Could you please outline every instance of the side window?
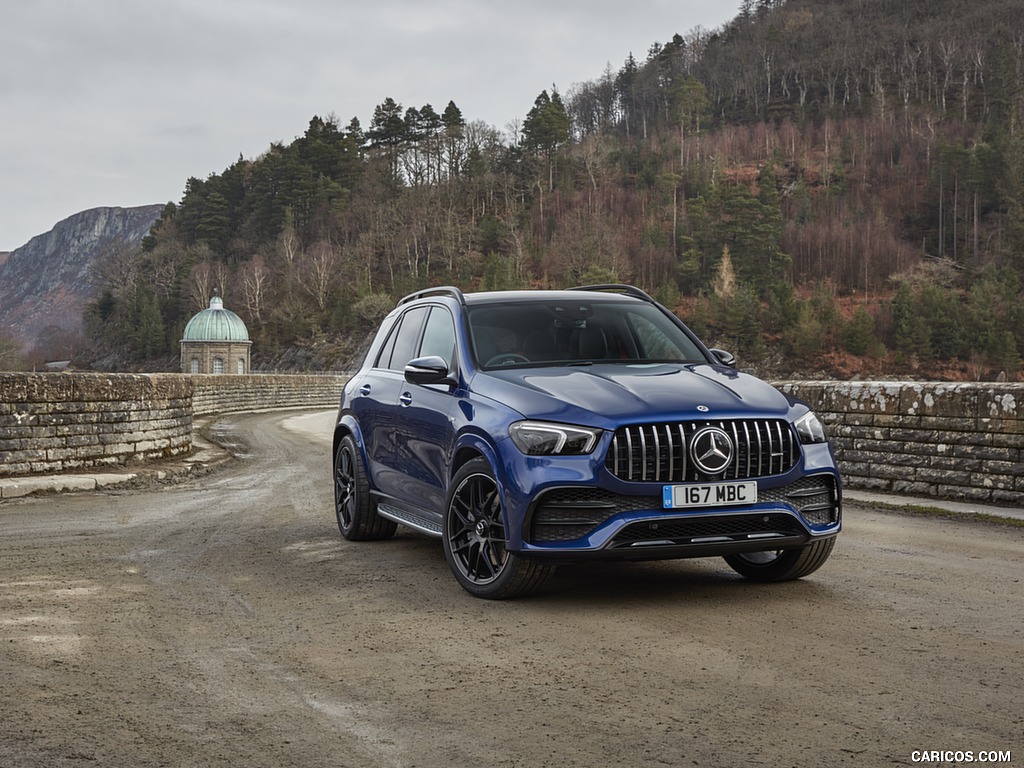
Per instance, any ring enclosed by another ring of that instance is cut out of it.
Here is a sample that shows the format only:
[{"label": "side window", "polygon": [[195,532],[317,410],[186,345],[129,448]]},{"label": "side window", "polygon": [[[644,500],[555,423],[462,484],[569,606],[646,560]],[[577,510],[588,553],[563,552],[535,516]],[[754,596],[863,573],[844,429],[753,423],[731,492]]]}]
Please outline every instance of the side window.
[{"label": "side window", "polygon": [[[395,338],[389,362],[385,365],[390,369],[401,371],[409,361],[415,357],[415,352],[429,307],[417,307],[406,312],[403,316]],[[385,367],[383,356],[380,361],[381,367]]]},{"label": "side window", "polygon": [[426,324],[420,350],[419,356],[426,356],[435,355],[441,357],[451,367],[454,353],[455,337],[454,322],[452,316],[445,308],[436,306],[432,308]]},{"label": "side window", "polygon": [[393,324],[390,332],[378,355],[373,367],[378,368],[388,368],[398,334],[398,329],[401,323],[400,320]]}]

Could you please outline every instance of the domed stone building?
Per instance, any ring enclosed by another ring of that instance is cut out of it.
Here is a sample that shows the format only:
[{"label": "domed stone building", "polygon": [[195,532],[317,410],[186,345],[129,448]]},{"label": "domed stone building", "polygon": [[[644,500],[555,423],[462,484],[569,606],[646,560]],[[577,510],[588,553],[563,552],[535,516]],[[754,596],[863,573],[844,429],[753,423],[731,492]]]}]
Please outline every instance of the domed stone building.
[{"label": "domed stone building", "polygon": [[202,374],[250,374],[250,363],[251,343],[246,326],[238,315],[224,307],[220,296],[214,295],[210,301],[210,306],[193,316],[186,325],[180,344],[181,350],[181,369],[183,373]]}]

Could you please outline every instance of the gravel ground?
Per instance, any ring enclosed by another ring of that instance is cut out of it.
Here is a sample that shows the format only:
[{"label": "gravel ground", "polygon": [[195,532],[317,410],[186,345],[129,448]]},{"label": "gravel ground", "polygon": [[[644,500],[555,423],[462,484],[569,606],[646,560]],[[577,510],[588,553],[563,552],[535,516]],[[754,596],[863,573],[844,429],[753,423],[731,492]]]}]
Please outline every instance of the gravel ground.
[{"label": "gravel ground", "polygon": [[0,766],[350,766],[354,767],[841,766],[914,765],[919,750],[1010,751],[1009,765],[1024,766],[1024,598],[1024,530],[1004,525],[910,516],[848,504],[845,530],[829,563],[806,580],[778,585],[747,584],[719,560],[564,567],[539,596],[512,602],[482,602],[462,592],[449,572],[439,544],[403,529],[387,543],[349,543],[337,535],[331,498],[329,415],[271,413],[221,420],[241,456],[208,475],[175,485],[0,501]]}]

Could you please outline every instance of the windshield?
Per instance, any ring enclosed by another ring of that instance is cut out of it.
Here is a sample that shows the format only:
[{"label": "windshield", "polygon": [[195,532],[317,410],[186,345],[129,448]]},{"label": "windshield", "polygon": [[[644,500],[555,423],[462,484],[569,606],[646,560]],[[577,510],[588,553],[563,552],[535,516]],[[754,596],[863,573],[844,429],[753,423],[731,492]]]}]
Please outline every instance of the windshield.
[{"label": "windshield", "polygon": [[501,368],[534,365],[575,365],[595,363],[654,363],[658,362],[705,363],[709,361],[690,336],[654,305],[636,302],[535,300],[527,302],[471,307],[468,314],[476,361],[484,368]]}]

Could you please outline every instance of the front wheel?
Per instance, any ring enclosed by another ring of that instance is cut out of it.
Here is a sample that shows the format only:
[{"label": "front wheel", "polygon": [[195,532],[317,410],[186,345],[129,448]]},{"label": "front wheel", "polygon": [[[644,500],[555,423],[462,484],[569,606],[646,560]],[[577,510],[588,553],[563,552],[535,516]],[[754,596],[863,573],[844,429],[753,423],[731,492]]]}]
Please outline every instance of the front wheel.
[{"label": "front wheel", "polygon": [[827,539],[816,540],[805,547],[778,550],[735,554],[724,556],[725,561],[738,573],[751,580],[765,582],[776,582],[797,579],[812,573],[822,566],[831,554],[835,543],[835,536]]},{"label": "front wheel", "polygon": [[370,495],[361,455],[352,436],[346,435],[341,441],[335,454],[334,467],[334,480],[336,515],[340,532],[347,540],[358,541],[386,539],[394,535],[397,524],[379,516],[376,511],[376,502]]},{"label": "front wheel", "polygon": [[474,596],[490,599],[504,599],[524,596],[537,590],[554,570],[553,566],[522,558],[506,549],[507,540],[498,485],[486,460],[478,458],[469,462],[458,471],[453,479],[444,518],[443,549],[450,567],[460,585]]}]

